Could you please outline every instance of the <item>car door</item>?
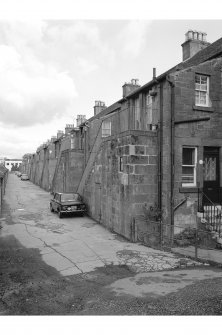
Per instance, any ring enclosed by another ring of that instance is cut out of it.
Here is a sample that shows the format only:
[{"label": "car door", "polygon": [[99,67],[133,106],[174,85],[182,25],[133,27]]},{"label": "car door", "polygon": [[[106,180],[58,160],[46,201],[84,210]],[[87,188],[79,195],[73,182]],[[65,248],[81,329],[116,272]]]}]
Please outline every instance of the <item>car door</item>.
[{"label": "car door", "polygon": [[55,210],[57,210],[56,201],[57,193],[55,193],[51,203],[52,203],[52,208]]}]

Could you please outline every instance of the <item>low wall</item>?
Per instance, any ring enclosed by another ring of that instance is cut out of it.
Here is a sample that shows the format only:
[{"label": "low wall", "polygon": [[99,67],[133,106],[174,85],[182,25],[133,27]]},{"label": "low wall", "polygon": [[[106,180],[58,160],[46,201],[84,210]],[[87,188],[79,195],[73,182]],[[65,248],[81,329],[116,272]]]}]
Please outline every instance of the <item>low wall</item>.
[{"label": "low wall", "polygon": [[1,210],[2,205],[3,197],[5,193],[6,184],[8,175],[8,168],[7,170],[4,166],[0,166],[0,212]]}]

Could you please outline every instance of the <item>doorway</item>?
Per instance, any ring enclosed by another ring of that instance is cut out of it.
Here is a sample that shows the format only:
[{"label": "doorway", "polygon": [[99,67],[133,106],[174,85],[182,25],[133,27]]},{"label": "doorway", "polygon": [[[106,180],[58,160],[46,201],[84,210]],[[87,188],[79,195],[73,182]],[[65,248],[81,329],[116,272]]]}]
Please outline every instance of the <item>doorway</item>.
[{"label": "doorway", "polygon": [[215,204],[220,204],[220,183],[219,162],[219,148],[217,147],[204,147],[204,164],[203,179],[204,177],[203,186],[203,191],[205,195],[204,197],[203,195],[203,205],[210,205],[212,201]]}]

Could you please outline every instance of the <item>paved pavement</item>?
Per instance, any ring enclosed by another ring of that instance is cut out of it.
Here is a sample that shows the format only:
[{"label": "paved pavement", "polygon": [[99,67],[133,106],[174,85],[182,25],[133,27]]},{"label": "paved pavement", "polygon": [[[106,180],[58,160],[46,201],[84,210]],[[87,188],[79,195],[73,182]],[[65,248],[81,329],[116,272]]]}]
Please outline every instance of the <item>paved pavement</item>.
[{"label": "paved pavement", "polygon": [[63,276],[67,276],[75,274],[91,272],[97,268],[112,264],[115,265],[126,265],[136,273],[162,270],[173,269],[183,266],[199,265],[200,263],[190,260],[184,257],[180,257],[172,253],[156,250],[137,244],[131,243],[107,230],[87,216],[83,217],[67,217],[60,220],[56,214],[50,212],[49,207],[50,194],[28,181],[21,181],[18,177],[13,174],[9,175],[0,223],[1,227],[0,234],[2,237],[13,235],[25,248],[34,248],[38,249],[44,262],[58,270]]},{"label": "paved pavement", "polygon": [[[202,261],[211,262],[218,263],[216,264],[222,265],[222,251],[220,248],[219,250],[215,249],[209,249],[199,248],[198,246],[197,253],[197,258]],[[193,246],[189,246],[185,247],[179,247],[171,249],[173,250],[173,251],[182,255],[190,257],[195,258],[195,247]]]}]

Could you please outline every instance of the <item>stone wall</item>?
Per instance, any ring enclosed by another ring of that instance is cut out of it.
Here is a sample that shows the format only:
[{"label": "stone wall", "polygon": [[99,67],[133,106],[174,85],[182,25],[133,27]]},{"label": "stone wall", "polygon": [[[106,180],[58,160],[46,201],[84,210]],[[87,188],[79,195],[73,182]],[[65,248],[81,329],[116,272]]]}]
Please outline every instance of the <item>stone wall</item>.
[{"label": "stone wall", "polygon": [[[175,204],[179,204],[183,199],[188,198],[175,212],[175,234],[181,231],[180,227],[184,228],[190,226],[196,226],[196,216],[198,208],[198,187],[203,188],[203,165],[198,162],[203,159],[204,147],[216,146],[220,148],[220,179],[222,176],[222,160],[221,156],[222,140],[222,98],[221,75],[221,70],[222,60],[219,58],[174,74],[175,86],[175,116],[176,120],[188,120],[194,118],[210,117],[210,121],[203,121],[188,123],[183,123],[175,125],[175,163],[174,186],[174,198]],[[197,187],[191,188],[184,188],[181,183],[182,169],[182,148],[184,145],[197,147]],[[210,108],[204,107],[195,107],[195,75],[196,73],[210,76],[210,90],[209,94],[212,105]]]},{"label": "stone wall", "polygon": [[72,144],[76,148],[71,150],[71,135],[67,135],[63,138],[52,141],[46,145],[39,148],[36,154],[30,155],[29,159],[27,159],[27,154],[24,158],[22,169],[28,174],[31,181],[47,191],[62,192],[76,192],[79,183],[83,172],[84,158],[83,150],[79,149],[81,146],[80,138],[75,134],[72,138]]},{"label": "stone wall", "polygon": [[5,195],[5,190],[7,181],[8,173],[8,169],[7,169],[2,165],[0,165],[0,213],[1,211],[2,204],[4,193]]},{"label": "stone wall", "polygon": [[[83,196],[88,206],[90,215],[96,220],[104,225],[109,229],[132,240],[132,223],[134,218],[137,218],[138,229],[145,231],[144,219],[139,221],[139,216],[144,214],[144,205],[153,206],[157,201],[157,137],[155,132],[130,131],[104,139],[102,143],[94,164],[84,189]],[[120,159],[122,159],[122,171],[120,171]]]}]

